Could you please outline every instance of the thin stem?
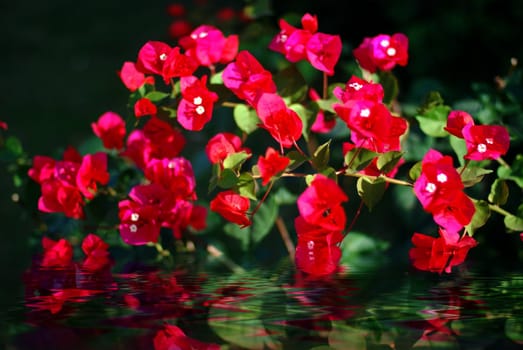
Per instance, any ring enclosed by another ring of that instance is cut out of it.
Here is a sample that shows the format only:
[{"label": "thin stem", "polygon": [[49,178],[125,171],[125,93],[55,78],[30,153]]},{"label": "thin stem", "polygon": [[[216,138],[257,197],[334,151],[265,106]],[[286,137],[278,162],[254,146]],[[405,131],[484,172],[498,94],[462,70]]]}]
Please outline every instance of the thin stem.
[{"label": "thin stem", "polygon": [[497,158],[498,164],[499,162],[502,166],[510,169],[510,165],[502,158],[501,157]]},{"label": "thin stem", "polygon": [[360,203],[355,215],[348,228],[346,234],[348,234],[352,229],[355,224],[356,221],[359,217],[361,213],[362,208],[364,203],[362,199],[361,198]]},{"label": "thin stem", "polygon": [[221,104],[224,107],[229,107],[233,108],[237,106],[238,105],[240,104],[238,103],[232,102],[228,102],[226,101]]},{"label": "thin stem", "polygon": [[466,162],[465,163],[461,170],[459,174],[461,176],[467,167],[470,163],[470,160],[468,159],[464,161]]},{"label": "thin stem", "polygon": [[511,213],[503,209],[497,205],[493,204],[489,204],[489,209],[500,214],[504,216],[514,216]]},{"label": "thin stem", "polygon": [[252,220],[254,216],[261,206],[266,199],[272,188],[274,183],[274,181],[271,181],[264,195],[255,208],[252,212],[251,215],[251,220]]},{"label": "thin stem", "polygon": [[232,271],[236,273],[242,273],[246,271],[240,266],[235,263],[230,259],[220,250],[213,245],[209,244],[208,246],[207,244],[207,252],[212,256],[218,259]]},{"label": "thin stem", "polygon": [[323,89],[322,96],[323,94],[323,99],[327,99],[328,87],[328,77],[326,73],[324,71],[323,76]]},{"label": "thin stem", "polygon": [[278,216],[275,222],[277,228],[280,234],[288,252],[291,261],[294,261],[295,255],[295,247],[284,222],[282,218]]},{"label": "thin stem", "polygon": [[411,187],[413,187],[413,184],[407,181],[397,179],[393,178],[383,175],[376,176],[368,175],[360,173],[351,173],[349,174],[345,174],[346,176],[357,177],[362,177],[367,178],[371,180],[375,180],[379,178],[381,178],[385,180],[385,182],[393,184]]}]

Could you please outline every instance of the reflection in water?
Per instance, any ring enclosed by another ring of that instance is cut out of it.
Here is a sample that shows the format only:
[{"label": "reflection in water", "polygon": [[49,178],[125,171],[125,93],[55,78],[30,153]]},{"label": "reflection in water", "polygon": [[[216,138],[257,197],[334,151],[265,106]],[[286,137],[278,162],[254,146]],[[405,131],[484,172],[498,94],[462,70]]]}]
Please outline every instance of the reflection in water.
[{"label": "reflection in water", "polygon": [[25,310],[22,317],[13,315],[10,323],[14,330],[8,338],[8,345],[14,349],[162,349],[348,349],[417,349],[437,347],[447,349],[518,349],[523,339],[521,290],[523,285],[523,275],[517,274],[494,278],[464,272],[451,276],[429,276],[418,271],[409,274],[387,271],[371,274],[343,274],[328,276],[312,277],[289,267],[281,274],[261,269],[231,274],[204,274],[180,269],[173,272],[150,268],[113,274],[111,264],[102,264],[96,269],[86,269],[83,263],[71,263],[56,267],[42,266],[41,259],[35,259],[35,263],[25,275]]}]

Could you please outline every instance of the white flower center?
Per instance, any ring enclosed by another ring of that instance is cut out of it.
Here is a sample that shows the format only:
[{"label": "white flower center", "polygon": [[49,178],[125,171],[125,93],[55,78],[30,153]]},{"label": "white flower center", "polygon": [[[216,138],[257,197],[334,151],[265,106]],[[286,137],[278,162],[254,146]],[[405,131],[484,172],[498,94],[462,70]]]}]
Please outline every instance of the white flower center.
[{"label": "white flower center", "polygon": [[314,245],[314,241],[308,241],[307,243],[307,247],[310,251],[311,250],[313,249],[315,244]]},{"label": "white flower center", "polygon": [[199,96],[195,97],[193,100],[193,104],[197,105],[201,105],[203,101],[201,97]]},{"label": "white flower center", "polygon": [[200,105],[201,106],[198,106],[195,110],[198,115],[201,115],[205,113],[205,109],[204,107]]},{"label": "white flower center", "polygon": [[172,162],[169,162],[167,166],[168,166],[169,169],[173,169],[175,166],[174,162],[170,161]]},{"label": "white flower center", "polygon": [[161,54],[160,54],[159,58],[161,61],[165,61],[167,57],[167,54],[163,53]]},{"label": "white flower center", "polygon": [[481,143],[482,144],[478,144],[477,149],[478,152],[483,153],[487,151],[487,146],[485,144]]},{"label": "white flower center", "polygon": [[492,138],[486,138],[485,140],[487,144],[493,144],[494,142]]},{"label": "white flower center", "polygon": [[206,32],[202,32],[200,33],[199,34],[199,38],[201,39],[206,37],[207,35],[208,37],[208,33]]},{"label": "white flower center", "polygon": [[389,47],[386,51],[387,55],[392,56],[394,56],[396,53],[396,49],[392,47]]},{"label": "white flower center", "polygon": [[443,173],[441,173],[437,175],[437,181],[441,183],[445,183],[448,179],[447,175]]},{"label": "white flower center", "polygon": [[350,84],[349,83],[349,87],[350,87],[355,90],[357,91],[361,89],[363,86],[362,84],[355,82]]},{"label": "white flower center", "polygon": [[360,112],[360,116],[363,117],[369,117],[370,113],[370,109],[366,108],[364,110],[363,108]]},{"label": "white flower center", "polygon": [[131,221],[134,221],[135,222],[139,220],[139,214],[137,213],[132,213],[131,216]]},{"label": "white flower center", "polygon": [[436,189],[436,185],[433,183],[427,183],[426,187],[425,188],[426,191],[430,193],[434,193]]},{"label": "white flower center", "polygon": [[134,224],[133,224],[129,226],[130,231],[133,233],[137,232],[137,228],[138,229],[136,225]]},{"label": "white flower center", "polygon": [[385,39],[383,39],[380,43],[381,46],[384,47],[388,47],[390,44],[389,40]]}]

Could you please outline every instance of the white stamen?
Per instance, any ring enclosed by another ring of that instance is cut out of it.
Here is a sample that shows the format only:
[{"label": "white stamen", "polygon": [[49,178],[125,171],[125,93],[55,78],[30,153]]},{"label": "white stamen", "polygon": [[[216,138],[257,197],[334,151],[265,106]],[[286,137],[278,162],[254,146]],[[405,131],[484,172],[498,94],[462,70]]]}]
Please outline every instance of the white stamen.
[{"label": "white stamen", "polygon": [[161,54],[160,54],[159,58],[161,61],[165,61],[167,57],[167,54],[163,53]]},{"label": "white stamen", "polygon": [[201,115],[205,113],[205,109],[204,107],[200,105],[201,106],[198,106],[195,110],[198,115]]},{"label": "white stamen", "polygon": [[389,40],[385,39],[383,39],[380,43],[381,46],[384,47],[388,47],[390,44]]},{"label": "white stamen", "polygon": [[198,105],[202,104],[203,100],[200,96],[198,96],[193,99],[193,104]]},{"label": "white stamen", "polygon": [[314,248],[314,241],[308,241],[307,243],[307,247],[310,251],[311,250]]},{"label": "white stamen", "polygon": [[363,86],[363,85],[356,82],[349,84],[349,88],[350,87],[357,91],[361,89]]},{"label": "white stamen", "polygon": [[487,144],[493,144],[494,142],[492,138],[486,138],[485,140]]},{"label": "white stamen", "polygon": [[198,38],[196,34],[192,34],[190,35],[192,39],[196,40]]},{"label": "white stamen", "polygon": [[209,34],[206,32],[202,32],[199,34],[199,38],[204,38]]},{"label": "white stamen", "polygon": [[478,144],[477,149],[478,152],[483,153],[487,151],[487,146],[485,144],[481,143],[482,144]]},{"label": "white stamen", "polygon": [[386,51],[387,55],[392,56],[394,56],[396,53],[396,49],[392,47],[388,48]]},{"label": "white stamen", "polygon": [[441,173],[437,175],[437,181],[441,183],[445,183],[448,179],[447,175],[443,173]]},{"label": "white stamen", "polygon": [[170,161],[172,162],[169,162],[167,166],[169,169],[173,169],[175,166],[174,162]]},{"label": "white stamen", "polygon": [[364,110],[363,108],[360,112],[360,116],[363,117],[369,117],[370,113],[370,109],[366,108]]},{"label": "white stamen", "polygon": [[137,226],[134,224],[133,224],[129,226],[130,231],[133,233],[137,232]]},{"label": "white stamen", "polygon": [[131,221],[134,221],[135,222],[139,220],[139,214],[137,213],[132,213],[131,216]]},{"label": "white stamen", "polygon": [[436,185],[433,183],[428,183],[425,188],[426,191],[430,193],[431,193],[435,192],[436,188]]}]

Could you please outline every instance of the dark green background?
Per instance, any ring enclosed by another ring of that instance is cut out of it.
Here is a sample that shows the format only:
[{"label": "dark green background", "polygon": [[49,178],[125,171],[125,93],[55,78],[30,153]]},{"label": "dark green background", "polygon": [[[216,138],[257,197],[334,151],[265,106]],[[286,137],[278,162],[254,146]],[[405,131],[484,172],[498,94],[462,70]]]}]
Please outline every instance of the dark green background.
[{"label": "dark green background", "polygon": [[[8,133],[19,137],[28,153],[57,156],[57,151],[70,144],[76,147],[92,135],[90,124],[108,109],[125,115],[128,94],[116,74],[125,60],[135,60],[139,48],[148,40],[159,40],[176,44],[167,37],[167,28],[171,20],[165,10],[169,1],[154,2],[94,0],[82,2],[57,0],[48,2],[27,1],[19,2],[11,1],[0,4],[0,119],[10,124]],[[480,0],[470,1],[348,1],[340,8],[342,1],[308,1],[274,1],[271,6],[276,13],[264,20],[274,23],[275,31],[278,17],[289,12],[318,14],[320,31],[340,35],[349,46],[357,46],[364,37],[385,33],[405,32],[410,38],[410,58],[408,66],[397,70],[401,86],[400,100],[418,100],[428,88],[437,87],[449,102],[469,95],[471,81],[492,82],[494,77],[507,71],[511,56],[523,61],[523,1]],[[0,218],[1,222],[0,263],[8,290],[19,291],[18,276],[31,260],[26,243],[32,228],[30,218],[9,200],[14,190],[3,167],[0,171]],[[188,8],[202,9],[202,5],[186,2]],[[231,1],[232,6],[241,7],[243,1]],[[211,6],[206,8],[208,18],[213,18]],[[7,289],[2,302],[9,302]],[[212,3],[217,6],[225,1]]]}]

